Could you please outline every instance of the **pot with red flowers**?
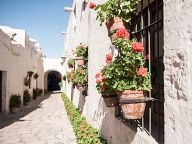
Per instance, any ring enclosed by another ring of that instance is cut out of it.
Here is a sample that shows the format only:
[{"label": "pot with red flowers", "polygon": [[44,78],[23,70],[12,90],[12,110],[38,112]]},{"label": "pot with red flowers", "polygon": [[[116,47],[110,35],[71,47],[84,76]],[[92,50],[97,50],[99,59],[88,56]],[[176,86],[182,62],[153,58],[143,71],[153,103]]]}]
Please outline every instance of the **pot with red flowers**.
[{"label": "pot with red flowers", "polygon": [[111,73],[112,73],[112,69],[111,65],[112,59],[112,54],[107,54],[106,57],[106,61],[105,59],[106,64],[100,72],[99,72],[95,75],[96,81],[96,89],[97,89],[99,93],[101,93],[105,103],[107,107],[114,107],[118,105],[119,104],[119,100],[117,95],[114,90],[112,86],[112,82],[113,76]]},{"label": "pot with red flowers", "polygon": [[131,3],[130,0],[107,0],[105,3],[99,4],[96,5],[94,2],[90,2],[89,5],[89,7],[90,9],[94,9],[97,13],[97,17],[96,19],[102,23],[105,23],[109,33],[113,31],[115,31],[120,28],[125,28],[125,23],[127,23],[131,21],[132,16],[136,15],[136,11],[137,5],[139,1],[140,0],[131,0]]},{"label": "pot with red flowers", "polygon": [[77,66],[80,67],[85,64],[85,60],[87,60],[88,54],[88,47],[84,44],[80,43],[80,45],[76,47],[76,59],[75,57],[77,64]]},{"label": "pot with red flowers", "polygon": [[72,70],[75,64],[75,60],[71,58],[70,58],[67,63],[70,70]]},{"label": "pot with red flowers", "polygon": [[[117,38],[114,43],[116,47],[118,50],[118,56],[110,63],[111,67],[112,75],[113,79],[111,79],[111,85],[118,95],[119,99],[120,106],[122,110],[122,112],[125,118],[130,119],[139,119],[143,116],[146,104],[144,103],[147,91],[150,91],[151,87],[150,80],[149,81],[150,74],[147,69],[147,68],[144,67],[145,61],[143,53],[144,49],[144,47],[142,43],[138,42],[135,40],[129,40],[129,41],[122,38]],[[139,103],[134,103],[133,101],[137,101]]]},{"label": "pot with red flowers", "polygon": [[88,76],[87,67],[85,66],[80,67],[82,68],[77,68],[74,74],[73,83],[75,84],[77,89],[82,92],[86,90],[87,88],[87,82]]}]

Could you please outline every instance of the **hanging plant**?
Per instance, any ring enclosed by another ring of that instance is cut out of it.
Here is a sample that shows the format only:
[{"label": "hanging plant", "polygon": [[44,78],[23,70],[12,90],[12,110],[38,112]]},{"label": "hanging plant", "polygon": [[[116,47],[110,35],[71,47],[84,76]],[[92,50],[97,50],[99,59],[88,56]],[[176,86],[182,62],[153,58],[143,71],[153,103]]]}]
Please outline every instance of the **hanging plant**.
[{"label": "hanging plant", "polygon": [[30,78],[31,78],[34,72],[32,71],[28,71],[27,73]]},{"label": "hanging plant", "polygon": [[25,79],[24,77],[24,84],[25,86],[29,86],[31,81],[29,78],[30,77],[26,77]]},{"label": "hanging plant", "polygon": [[66,76],[68,80],[68,82],[72,82],[74,77],[74,70],[70,71],[72,72],[66,72]]},{"label": "hanging plant", "polygon": [[75,64],[75,60],[70,58],[70,60],[69,58],[67,65],[68,63],[69,68],[73,68]]},{"label": "hanging plant", "polygon": [[88,67],[84,66],[80,68],[77,68],[74,74],[73,82],[76,84],[77,89],[81,91],[85,91],[87,89],[87,85],[88,75],[87,68]]},{"label": "hanging plant", "polygon": [[102,4],[99,4],[97,5],[92,2],[89,4],[90,8],[95,10],[97,13],[97,18],[95,18],[101,22],[101,24],[105,22],[109,21],[115,17],[119,17],[121,19],[126,22],[130,22],[132,17],[136,15],[137,13],[136,11],[139,0],[109,0]]},{"label": "hanging plant", "polygon": [[64,82],[66,79],[66,75],[64,75],[63,78]]},{"label": "hanging plant", "polygon": [[106,55],[106,59],[105,61],[107,65],[104,66],[102,70],[95,75],[96,81],[96,89],[97,89],[99,93],[101,93],[105,103],[107,107],[114,107],[118,105],[119,104],[118,100],[118,96],[117,96],[113,87],[112,88],[112,84],[113,86],[112,81],[113,83],[112,78],[113,80],[112,69],[110,64],[112,61],[112,54],[108,54]]},{"label": "hanging plant", "polygon": [[88,57],[88,47],[84,44],[80,43],[80,45],[76,47],[76,55],[77,57],[81,57],[85,59]]},{"label": "hanging plant", "polygon": [[33,76],[34,79],[37,79],[39,76],[36,72]]}]

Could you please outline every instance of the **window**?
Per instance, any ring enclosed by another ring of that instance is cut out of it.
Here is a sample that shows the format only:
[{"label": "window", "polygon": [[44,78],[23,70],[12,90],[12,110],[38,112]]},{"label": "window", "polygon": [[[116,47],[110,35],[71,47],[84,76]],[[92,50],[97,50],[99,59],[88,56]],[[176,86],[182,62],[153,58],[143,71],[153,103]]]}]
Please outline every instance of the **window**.
[{"label": "window", "polygon": [[[147,102],[147,107],[146,107],[144,116],[141,120],[135,121],[130,121],[132,125],[133,122],[139,125],[143,131],[144,129],[148,134],[153,136],[158,142],[163,143],[164,141],[164,75],[163,77],[164,70],[163,57],[164,53],[163,46],[163,0],[141,0],[138,9],[138,14],[132,21],[132,25],[130,29],[134,32],[132,37],[134,37],[144,44],[145,49],[144,56],[145,54],[147,59],[146,62],[146,66],[150,70],[151,74],[151,79],[152,89],[150,93],[149,92],[149,97],[155,98],[156,100],[152,102],[152,101]],[[116,107],[116,115],[121,118],[122,118],[120,111]],[[128,122],[130,122],[126,120]]]}]

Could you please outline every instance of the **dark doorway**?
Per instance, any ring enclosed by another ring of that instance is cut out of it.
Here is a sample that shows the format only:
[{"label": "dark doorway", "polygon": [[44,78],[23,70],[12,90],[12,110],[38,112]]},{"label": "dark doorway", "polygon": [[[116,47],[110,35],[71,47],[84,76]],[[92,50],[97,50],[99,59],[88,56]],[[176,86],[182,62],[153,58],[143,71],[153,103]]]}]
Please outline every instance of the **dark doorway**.
[{"label": "dark doorway", "polygon": [[0,71],[0,113],[2,110],[2,71]]},{"label": "dark doorway", "polygon": [[60,88],[59,84],[61,81],[61,74],[60,73],[55,71],[50,71],[52,72],[49,72],[47,80],[48,90],[49,91],[55,91],[60,90]]}]

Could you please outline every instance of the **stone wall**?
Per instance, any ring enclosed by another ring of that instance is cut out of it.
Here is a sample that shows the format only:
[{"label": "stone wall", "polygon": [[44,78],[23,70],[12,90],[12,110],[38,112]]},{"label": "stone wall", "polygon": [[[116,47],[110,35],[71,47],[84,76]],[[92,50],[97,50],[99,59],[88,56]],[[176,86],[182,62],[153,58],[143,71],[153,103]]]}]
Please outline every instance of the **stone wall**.
[{"label": "stone wall", "polygon": [[191,96],[192,90],[192,62],[191,58],[192,50],[192,0],[164,0],[164,47],[165,51],[164,55],[165,71],[164,75],[165,83],[165,109],[165,143],[183,144],[187,144],[192,142],[192,95]]},{"label": "stone wall", "polygon": [[[21,99],[23,102],[23,91],[28,88],[24,85],[24,79],[27,75],[27,71],[31,71],[36,72],[39,74],[38,83],[37,82],[38,88],[39,88],[43,89],[44,85],[44,70],[43,66],[42,53],[36,41],[32,39],[29,39],[25,31],[23,30],[13,29],[9,27],[4,26],[0,26],[0,71],[3,71],[3,102],[2,111],[8,113],[9,111],[9,100],[11,95],[15,94],[19,94],[22,96]],[[32,94],[32,89],[37,87],[36,86],[36,81],[32,78],[30,93]],[[10,40],[12,34],[13,34],[16,33],[14,40]]]},{"label": "stone wall", "polygon": [[[89,72],[88,81],[88,96],[84,97],[75,89],[71,89],[71,84],[66,83],[66,92],[75,105],[82,110],[82,114],[86,117],[87,121],[99,130],[101,135],[111,144],[132,144],[130,143],[139,144],[153,144],[157,143],[154,138],[150,136],[144,131],[143,132],[138,128],[136,126],[126,125],[121,121],[115,117],[115,109],[106,107],[101,96],[97,91],[95,87],[96,86],[95,79],[95,75],[105,64],[105,55],[111,52],[111,43],[109,38],[107,32],[105,25],[100,26],[100,23],[96,19],[96,13],[87,6],[84,12],[82,12],[82,0],[75,0],[73,6],[74,9],[76,6],[76,17],[74,16],[74,12],[72,12],[70,18],[67,33],[68,31],[65,41],[65,53],[70,54],[68,57],[73,57],[71,51],[74,50],[77,45],[82,42],[88,45],[88,54],[89,52],[88,61],[88,74]],[[93,2],[99,3],[103,2],[103,0],[96,0]],[[67,68],[67,61],[66,59],[65,67]],[[76,26],[76,31],[74,31],[74,26]]]}]

